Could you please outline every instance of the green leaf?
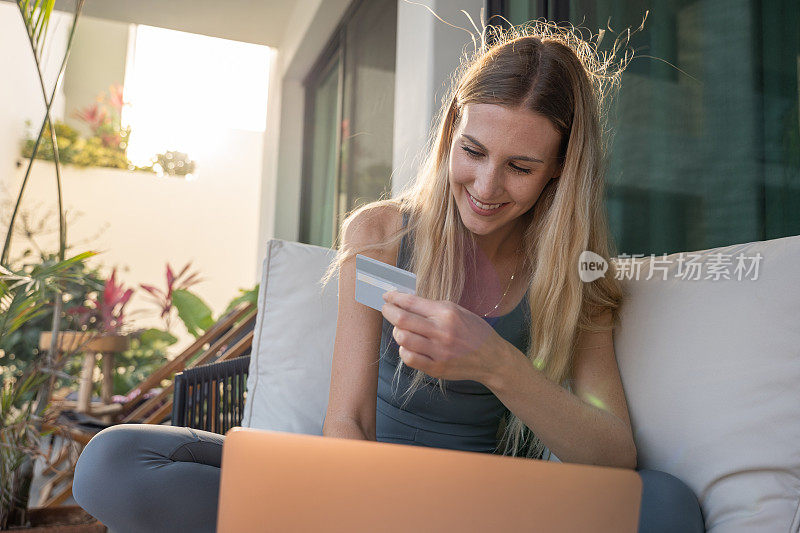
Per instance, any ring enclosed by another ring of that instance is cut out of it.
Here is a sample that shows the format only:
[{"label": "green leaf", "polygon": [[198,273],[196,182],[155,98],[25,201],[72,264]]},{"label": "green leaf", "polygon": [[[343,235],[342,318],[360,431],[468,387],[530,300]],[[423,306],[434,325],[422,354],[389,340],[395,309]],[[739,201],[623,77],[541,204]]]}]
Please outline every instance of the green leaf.
[{"label": "green leaf", "polygon": [[259,283],[254,288],[249,290],[240,289],[240,295],[232,300],[228,305],[225,310],[222,314],[224,315],[240,304],[245,302],[250,303],[255,306],[257,303],[259,288]]},{"label": "green leaf", "polygon": [[168,332],[163,330],[153,328],[145,331],[141,334],[140,339],[142,345],[151,345],[157,343],[166,343],[167,345],[171,345],[177,342],[177,338]]},{"label": "green leaf", "polygon": [[214,322],[211,309],[196,295],[186,290],[179,289],[172,292],[172,303],[178,311],[178,316],[183,322],[190,334],[197,337],[206,330],[213,326]]},{"label": "green leaf", "polygon": [[63,261],[47,260],[35,265],[29,274],[24,270],[13,270],[5,266],[0,266],[0,348],[5,350],[9,348],[7,336],[49,312],[48,306],[52,304],[54,290],[69,282],[85,277],[82,271],[86,259],[95,255],[95,252],[84,252]]},{"label": "green leaf", "polygon": [[18,5],[25,25],[38,59],[41,58],[41,54],[44,48],[47,30],[52,12],[55,4],[55,0],[35,0],[32,5],[27,1],[18,1]]}]

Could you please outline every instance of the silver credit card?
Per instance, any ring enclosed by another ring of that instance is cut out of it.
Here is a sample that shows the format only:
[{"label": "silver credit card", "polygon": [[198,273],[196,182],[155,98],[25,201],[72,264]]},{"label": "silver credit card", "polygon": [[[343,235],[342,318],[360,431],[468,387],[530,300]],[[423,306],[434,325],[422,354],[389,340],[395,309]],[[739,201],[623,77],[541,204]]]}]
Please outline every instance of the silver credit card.
[{"label": "silver credit card", "polygon": [[392,290],[410,294],[416,294],[416,274],[360,254],[356,254],[356,261],[355,300],[361,303],[379,311],[385,303],[381,295]]}]

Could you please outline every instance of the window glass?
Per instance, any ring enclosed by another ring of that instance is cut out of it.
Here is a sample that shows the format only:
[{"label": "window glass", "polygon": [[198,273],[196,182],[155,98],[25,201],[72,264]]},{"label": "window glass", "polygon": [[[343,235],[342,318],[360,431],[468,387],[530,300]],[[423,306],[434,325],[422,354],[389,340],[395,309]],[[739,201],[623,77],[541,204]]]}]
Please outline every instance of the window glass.
[{"label": "window glass", "polygon": [[336,129],[339,122],[339,62],[337,58],[321,78],[313,99],[313,111],[315,122],[312,131],[312,139],[308,194],[308,209],[304,211],[309,221],[307,241],[322,246],[330,247],[333,233],[333,210],[338,164],[337,152],[338,140]]},{"label": "window glass", "polygon": [[300,234],[301,242],[330,247],[337,237],[337,232],[346,214],[356,207],[390,194],[391,186],[397,10],[396,1],[374,0],[357,3],[345,17],[330,46],[318,61],[307,81],[306,130],[304,154],[304,178]]}]

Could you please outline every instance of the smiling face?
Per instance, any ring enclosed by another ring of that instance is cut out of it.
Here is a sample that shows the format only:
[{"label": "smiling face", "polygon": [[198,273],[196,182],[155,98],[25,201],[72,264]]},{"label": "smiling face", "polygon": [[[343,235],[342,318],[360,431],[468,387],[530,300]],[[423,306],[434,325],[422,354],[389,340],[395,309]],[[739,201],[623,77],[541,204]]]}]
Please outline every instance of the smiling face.
[{"label": "smiling face", "polygon": [[464,107],[453,135],[449,168],[450,187],[465,226],[477,236],[495,236],[501,239],[514,227],[516,219],[532,208],[550,179],[559,176],[561,166],[557,155],[562,137],[549,120],[543,116],[524,109],[507,107],[493,104],[469,104]]}]

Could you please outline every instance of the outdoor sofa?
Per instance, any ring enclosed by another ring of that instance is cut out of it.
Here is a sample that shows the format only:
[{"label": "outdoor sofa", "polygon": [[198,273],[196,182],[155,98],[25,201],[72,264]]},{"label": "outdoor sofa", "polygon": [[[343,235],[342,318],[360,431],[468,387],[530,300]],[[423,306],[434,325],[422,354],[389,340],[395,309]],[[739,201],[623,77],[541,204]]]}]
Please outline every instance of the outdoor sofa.
[{"label": "outdoor sofa", "polygon": [[[617,258],[626,297],[621,313],[621,326],[614,333],[615,350],[629,407],[638,454],[638,467],[668,472],[688,484],[700,500],[707,531],[714,533],[763,532],[797,532],[800,527],[800,236],[662,256]],[[251,356],[221,368],[238,400],[217,399],[216,413],[187,415],[186,401],[176,399],[173,423],[202,427],[214,417],[230,414],[221,432],[235,426],[320,436],[327,404],[337,309],[337,279],[333,279],[323,292],[319,280],[335,254],[335,250],[272,238],[268,244],[258,300],[258,312]],[[218,379],[213,369],[194,369],[194,392],[199,379]],[[220,500],[240,496],[223,489]],[[555,455],[547,453],[549,461],[559,461]]]}]

